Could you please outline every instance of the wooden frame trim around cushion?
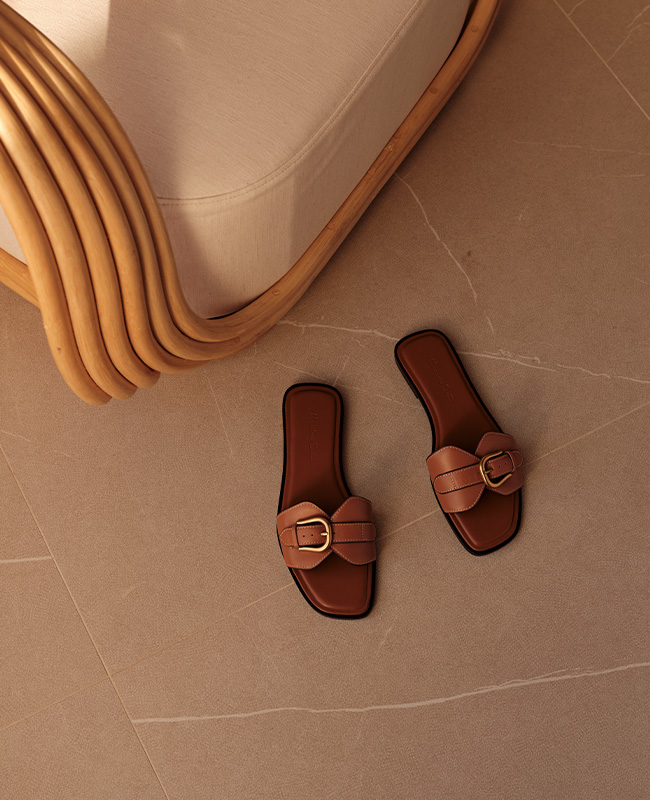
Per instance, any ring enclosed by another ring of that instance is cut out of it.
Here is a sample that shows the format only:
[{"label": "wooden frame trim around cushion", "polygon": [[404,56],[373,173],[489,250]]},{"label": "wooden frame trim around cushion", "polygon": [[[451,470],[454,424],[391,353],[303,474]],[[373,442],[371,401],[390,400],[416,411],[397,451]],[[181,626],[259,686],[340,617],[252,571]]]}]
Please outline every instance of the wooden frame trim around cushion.
[{"label": "wooden frame trim around cushion", "polygon": [[128,397],[139,387],[152,386],[160,372],[178,372],[239,352],[262,336],[297,302],[460,83],[480,51],[494,22],[501,0],[477,0],[462,35],[439,73],[352,193],[297,263],[275,285],[237,312],[215,319],[202,319],[190,309],[181,289],[168,234],[151,184],[127,136],[101,96],[69,59],[31,24],[0,0],[0,200],[14,229],[29,267],[0,249],[0,280],[41,309],[50,350],[65,381],[85,401],[98,406],[113,397]]}]

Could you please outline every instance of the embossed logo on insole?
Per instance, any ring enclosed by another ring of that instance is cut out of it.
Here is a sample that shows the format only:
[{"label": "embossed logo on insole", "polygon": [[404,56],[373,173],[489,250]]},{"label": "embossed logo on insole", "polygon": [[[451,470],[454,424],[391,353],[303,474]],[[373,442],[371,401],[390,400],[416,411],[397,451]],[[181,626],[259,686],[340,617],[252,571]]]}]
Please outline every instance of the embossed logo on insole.
[{"label": "embossed logo on insole", "polygon": [[444,378],[441,372],[437,361],[434,357],[430,357],[428,360],[429,367],[435,376],[443,392],[449,401],[454,401],[454,395],[449,384]]},{"label": "embossed logo on insole", "polygon": [[319,446],[317,425],[318,421],[318,414],[315,412],[309,412],[309,438],[310,460],[313,462],[318,458],[319,452],[318,450]]}]

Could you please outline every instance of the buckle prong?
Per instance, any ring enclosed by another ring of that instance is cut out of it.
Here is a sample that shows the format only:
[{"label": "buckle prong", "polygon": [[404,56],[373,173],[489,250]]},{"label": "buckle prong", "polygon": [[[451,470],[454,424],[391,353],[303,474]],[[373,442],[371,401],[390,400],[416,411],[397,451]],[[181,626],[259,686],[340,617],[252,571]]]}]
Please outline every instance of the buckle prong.
[{"label": "buckle prong", "polygon": [[332,540],[332,527],[330,521],[323,517],[317,516],[302,520],[301,520],[296,523],[296,527],[315,523],[319,523],[323,525],[325,529],[320,535],[327,537],[325,543],[319,546],[311,545],[298,546],[298,550],[306,550],[314,552],[321,552],[330,547]]},{"label": "buckle prong", "polygon": [[512,470],[501,478],[497,480],[493,480],[489,477],[488,466],[488,462],[493,459],[504,454],[504,451],[495,451],[482,457],[479,463],[479,468],[481,476],[486,486],[493,489],[500,486],[511,477],[514,471]]}]

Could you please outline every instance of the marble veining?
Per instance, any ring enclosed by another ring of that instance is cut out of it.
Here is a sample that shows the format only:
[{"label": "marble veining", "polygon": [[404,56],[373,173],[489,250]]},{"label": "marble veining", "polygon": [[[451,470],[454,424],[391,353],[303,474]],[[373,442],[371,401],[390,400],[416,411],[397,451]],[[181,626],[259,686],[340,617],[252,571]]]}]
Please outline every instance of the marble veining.
[{"label": "marble veining", "polygon": [[361,707],[317,708],[294,706],[276,707],[247,712],[213,715],[173,717],[156,717],[133,719],[133,724],[138,725],[200,722],[250,718],[270,714],[291,713],[324,714],[350,713],[355,714],[379,711],[394,711],[418,709],[456,701],[487,694],[536,685],[603,676],[634,670],[647,669],[650,665],[650,661],[627,664],[596,670],[592,669],[582,670],[577,668],[562,670],[527,679],[511,679],[501,684],[483,687],[452,695],[411,702],[372,705]]}]

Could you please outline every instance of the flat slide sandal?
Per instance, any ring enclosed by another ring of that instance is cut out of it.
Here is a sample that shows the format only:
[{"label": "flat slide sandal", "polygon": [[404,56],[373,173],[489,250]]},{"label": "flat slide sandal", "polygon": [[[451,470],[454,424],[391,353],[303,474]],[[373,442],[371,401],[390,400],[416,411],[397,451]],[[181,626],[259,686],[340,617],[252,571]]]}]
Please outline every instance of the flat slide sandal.
[{"label": "flat slide sandal", "polygon": [[341,438],[343,409],[341,396],[336,389],[328,385],[304,383],[291,386],[285,394],[283,404],[284,436],[284,466],[277,521],[277,533],[282,554],[294,580],[305,598],[314,609],[328,616],[349,618],[366,616],[373,602],[376,552],[375,542],[376,534],[371,504],[368,500],[351,495],[344,477],[341,456]]},{"label": "flat slide sandal", "polygon": [[428,414],[433,436],[433,451],[427,460],[433,489],[442,510],[461,543],[473,554],[482,555],[501,547],[512,539],[518,531],[521,517],[522,455],[512,436],[503,433],[479,397],[450,341],[438,330],[424,330],[409,335],[398,342],[394,350],[397,365]]}]

